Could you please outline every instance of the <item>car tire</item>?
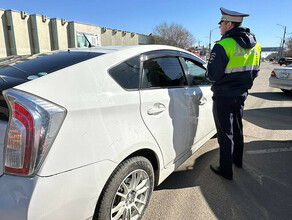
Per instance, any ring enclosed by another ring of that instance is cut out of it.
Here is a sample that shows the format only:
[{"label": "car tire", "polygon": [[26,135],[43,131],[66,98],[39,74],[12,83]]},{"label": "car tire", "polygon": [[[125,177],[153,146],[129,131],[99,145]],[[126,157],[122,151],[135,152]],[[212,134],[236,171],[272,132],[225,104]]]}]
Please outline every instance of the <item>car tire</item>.
[{"label": "car tire", "polygon": [[101,195],[96,208],[95,214],[93,220],[101,219],[99,220],[121,219],[141,219],[148,205],[153,190],[154,184],[154,173],[152,165],[149,160],[144,157],[139,156],[128,159],[122,162],[114,171],[110,177]]},{"label": "car tire", "polygon": [[281,89],[284,93],[291,93],[291,90]]}]

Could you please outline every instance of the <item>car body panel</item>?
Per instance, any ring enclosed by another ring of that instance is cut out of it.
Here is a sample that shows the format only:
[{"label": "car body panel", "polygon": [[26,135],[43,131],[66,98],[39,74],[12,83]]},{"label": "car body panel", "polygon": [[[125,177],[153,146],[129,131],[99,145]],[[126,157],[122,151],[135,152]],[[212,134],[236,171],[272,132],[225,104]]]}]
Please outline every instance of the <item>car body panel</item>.
[{"label": "car body panel", "polygon": [[[33,192],[30,203],[28,215],[28,219],[35,220],[68,219],[72,220],[89,219],[93,216],[97,201],[102,190],[113,170],[116,168],[117,164],[107,160],[106,160],[66,172],[60,174],[47,177],[39,177]],[[45,197],[45,202],[39,202],[44,200]]]},{"label": "car body panel", "polygon": [[194,153],[201,147],[202,147],[204,143],[205,143],[215,135],[216,133],[217,132],[215,128],[212,130],[205,136],[193,145],[191,149],[185,152],[181,157],[177,159],[175,163],[173,163],[169,164],[166,168],[160,170],[159,176],[159,180],[158,184],[159,184],[164,180],[173,172],[184,162]]},{"label": "car body panel", "polygon": [[31,196],[32,196],[37,178],[27,178],[9,175],[4,175],[0,177],[0,207],[1,219],[8,219],[12,220],[23,219],[27,219],[27,214],[29,207]]},{"label": "car body panel", "polygon": [[[164,166],[167,167],[179,159],[192,149],[194,144],[201,140],[204,136],[213,131],[215,127],[213,119],[210,115],[212,108],[212,93],[209,87],[202,87],[195,86],[191,87],[167,89],[147,90],[141,91],[141,114],[147,126],[155,138],[161,149],[164,159]],[[158,104],[163,105],[166,110],[156,115],[150,115],[146,112],[157,107]],[[206,100],[204,104],[200,104],[201,100]],[[166,137],[173,137],[170,139]],[[201,125],[200,129],[197,128]]]},{"label": "car body panel", "polygon": [[285,58],[280,58],[278,62],[281,66],[283,64],[287,65],[292,63],[292,58],[290,57],[283,57]]},{"label": "car body panel", "polygon": [[[192,101],[185,93],[187,88],[181,88],[165,89],[161,89],[145,90],[140,92],[141,96],[141,114],[146,125],[155,138],[160,147],[161,148],[164,160],[164,166],[168,167],[168,163],[172,163],[183,154],[191,147],[190,138],[188,135],[189,129],[193,122],[188,119],[197,117],[189,114],[193,114],[188,107]],[[153,115],[149,115],[148,112],[155,109],[159,110],[159,108],[164,108],[161,113]]]},{"label": "car body panel", "polygon": [[2,160],[2,159],[4,156],[4,144],[6,132],[7,124],[7,122],[5,121],[0,120],[0,178],[3,174],[4,170],[4,164]]},{"label": "car body panel", "polygon": [[274,72],[276,76],[271,76],[269,79],[270,87],[278,88],[281,89],[285,90],[292,91],[292,68],[291,64],[286,67],[278,68],[274,68],[273,71]]},{"label": "car body panel", "polygon": [[197,135],[196,135],[194,140],[194,144],[199,142],[210,133],[214,133],[215,131],[215,122],[214,122],[212,114],[210,116],[210,113],[212,113],[213,101],[212,99],[213,93],[210,88],[210,86],[193,86],[188,89],[198,94],[201,93],[200,97],[197,101],[197,105],[194,105],[199,109],[193,110],[198,112],[198,119],[197,132],[196,130]]},{"label": "car body panel", "polygon": [[0,178],[0,192],[1,196],[0,203],[0,207],[1,219],[28,219],[33,220],[68,219],[75,220],[92,218],[98,197],[112,171],[116,166],[118,165],[110,161],[101,161],[101,162],[93,164],[56,175],[45,177],[36,176],[32,178],[28,178],[9,175],[5,175]]}]

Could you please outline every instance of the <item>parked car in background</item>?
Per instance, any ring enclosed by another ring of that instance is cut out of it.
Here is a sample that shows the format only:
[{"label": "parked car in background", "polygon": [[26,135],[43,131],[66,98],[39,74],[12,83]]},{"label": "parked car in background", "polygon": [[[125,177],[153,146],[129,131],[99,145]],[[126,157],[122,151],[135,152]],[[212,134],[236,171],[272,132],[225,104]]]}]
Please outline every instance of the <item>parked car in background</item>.
[{"label": "parked car in background", "polygon": [[280,65],[284,65],[283,64],[287,65],[292,63],[292,58],[290,57],[283,57],[285,58],[280,58],[278,62]]},{"label": "parked car in background", "polygon": [[285,67],[274,68],[269,79],[270,87],[278,88],[282,90],[283,92],[287,93],[291,93],[292,89],[292,64],[289,65]]},{"label": "parked car in background", "polygon": [[0,205],[0,219],[71,219],[141,219],[148,204],[154,186],[159,184],[216,133],[212,113],[212,94],[209,81],[205,77],[205,62],[187,51],[173,47],[153,45],[126,47],[103,47],[57,51],[29,56],[7,59],[0,66]]}]

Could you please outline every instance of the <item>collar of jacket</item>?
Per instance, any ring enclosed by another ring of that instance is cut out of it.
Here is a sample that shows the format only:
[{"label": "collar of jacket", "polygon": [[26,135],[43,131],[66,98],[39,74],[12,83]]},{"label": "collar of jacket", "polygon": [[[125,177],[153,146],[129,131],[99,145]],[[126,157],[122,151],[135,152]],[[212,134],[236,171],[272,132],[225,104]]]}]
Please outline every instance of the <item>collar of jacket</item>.
[{"label": "collar of jacket", "polygon": [[221,40],[222,40],[229,37],[234,39],[240,46],[247,49],[255,46],[257,42],[255,35],[252,33],[251,33],[249,28],[241,27],[235,27],[237,28],[233,28],[225,33],[222,37]]}]

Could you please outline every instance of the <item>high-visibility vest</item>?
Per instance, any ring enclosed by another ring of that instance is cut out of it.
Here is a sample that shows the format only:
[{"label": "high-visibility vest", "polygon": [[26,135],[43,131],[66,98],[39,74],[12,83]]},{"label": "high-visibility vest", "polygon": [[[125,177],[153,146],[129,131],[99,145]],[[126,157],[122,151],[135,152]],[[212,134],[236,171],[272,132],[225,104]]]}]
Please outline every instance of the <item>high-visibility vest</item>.
[{"label": "high-visibility vest", "polygon": [[227,55],[229,59],[229,61],[225,70],[225,74],[228,74],[236,72],[241,72],[255,70],[259,70],[260,60],[261,47],[259,43],[256,43],[256,44],[253,48],[249,49],[245,49],[240,46],[233,38],[226,38],[216,43],[218,43],[223,46]]}]

